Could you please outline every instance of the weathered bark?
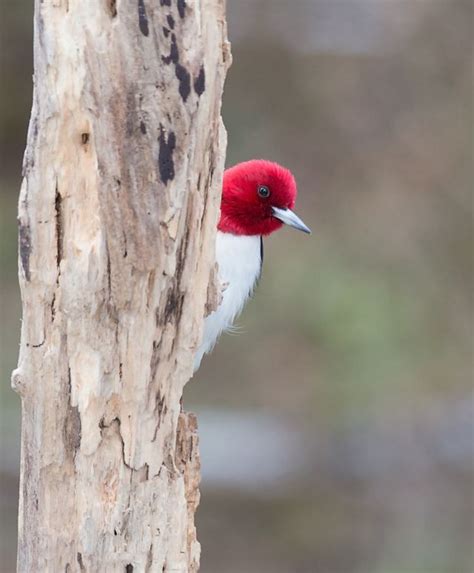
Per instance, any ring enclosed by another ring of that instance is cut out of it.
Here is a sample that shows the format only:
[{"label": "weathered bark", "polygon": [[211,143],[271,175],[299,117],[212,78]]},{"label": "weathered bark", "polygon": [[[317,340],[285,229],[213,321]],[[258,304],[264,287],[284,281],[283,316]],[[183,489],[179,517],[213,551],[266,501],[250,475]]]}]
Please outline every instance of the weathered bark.
[{"label": "weathered bark", "polygon": [[193,358],[213,284],[214,240],[226,140],[220,118],[221,93],[229,59],[223,0],[35,0],[34,97],[19,205],[20,264],[23,316],[19,364],[11,379],[22,400],[22,443],[18,571],[197,571],[200,552],[194,529],[194,512],[198,502],[199,465],[195,418],[179,411],[183,388],[192,374]]}]

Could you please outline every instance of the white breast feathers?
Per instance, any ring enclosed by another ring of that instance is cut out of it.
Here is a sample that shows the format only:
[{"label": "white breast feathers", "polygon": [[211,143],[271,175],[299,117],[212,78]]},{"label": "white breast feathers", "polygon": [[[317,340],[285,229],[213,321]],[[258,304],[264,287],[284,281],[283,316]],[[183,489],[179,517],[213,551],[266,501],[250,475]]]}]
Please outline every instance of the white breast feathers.
[{"label": "white breast feathers", "polygon": [[261,271],[261,236],[249,236],[235,235],[218,231],[216,239],[216,258],[219,270],[218,274],[219,280],[224,289],[221,305],[205,319],[203,340],[196,354],[194,367],[195,371],[199,368],[203,355],[211,351],[221,333],[231,327],[236,317],[240,314],[246,301],[251,294]]}]

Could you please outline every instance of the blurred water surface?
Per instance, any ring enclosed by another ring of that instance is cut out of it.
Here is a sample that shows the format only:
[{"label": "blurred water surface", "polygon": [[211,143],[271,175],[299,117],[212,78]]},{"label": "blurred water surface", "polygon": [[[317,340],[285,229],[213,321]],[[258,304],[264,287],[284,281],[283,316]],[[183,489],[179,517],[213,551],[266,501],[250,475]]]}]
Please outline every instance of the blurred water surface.
[{"label": "blurred water surface", "polygon": [[[234,60],[224,92],[224,117],[229,137],[228,164],[254,157],[274,159],[293,169],[299,185],[298,212],[314,231],[310,238],[286,229],[266,241],[264,273],[255,296],[240,319],[240,334],[225,337],[188,387],[185,403],[200,415],[203,468],[202,499],[198,515],[199,536],[203,547],[202,570],[208,573],[470,573],[474,568],[473,548],[472,241],[472,5],[465,0],[228,0],[228,20]],[[0,234],[1,294],[0,403],[0,571],[14,571],[19,434],[19,403],[9,387],[9,376],[16,362],[21,317],[16,275],[16,201],[31,98],[31,2],[6,0],[2,4],[0,121],[1,125]]]}]

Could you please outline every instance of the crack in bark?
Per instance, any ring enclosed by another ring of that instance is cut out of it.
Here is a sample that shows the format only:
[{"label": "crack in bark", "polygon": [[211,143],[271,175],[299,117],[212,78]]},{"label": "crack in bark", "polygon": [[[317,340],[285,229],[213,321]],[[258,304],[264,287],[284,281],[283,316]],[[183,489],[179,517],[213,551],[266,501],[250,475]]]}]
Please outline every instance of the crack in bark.
[{"label": "crack in bark", "polygon": [[[150,385],[154,381],[158,367],[161,347],[162,340],[161,342],[161,338],[159,341],[154,340],[152,346],[152,352],[150,364]],[[157,310],[156,315],[157,319],[159,317],[159,313]]]},{"label": "crack in bark", "polygon": [[149,273],[148,277],[147,286],[147,292],[146,307],[148,311],[150,308],[151,301],[156,278],[156,272],[157,271],[153,270]]},{"label": "crack in bark", "polygon": [[31,232],[29,224],[24,222],[19,218],[19,244],[20,258],[24,274],[26,281],[30,281],[31,276],[30,272],[30,268],[31,242]]},{"label": "crack in bark", "polygon": [[179,340],[180,324],[185,297],[185,293],[181,289],[181,281],[186,259],[190,238],[190,232],[191,226],[190,215],[191,211],[186,204],[186,229],[185,234],[180,244],[176,257],[176,267],[175,276],[171,288],[168,290],[165,308],[163,315],[165,325],[173,318],[176,325],[176,331],[174,336],[170,353],[174,352],[176,345]]},{"label": "crack in bark", "polygon": [[[201,216],[200,225],[202,227],[204,221],[207,213],[208,203],[209,205],[208,197],[212,182],[215,170],[212,166],[209,171],[206,179],[206,183],[203,190],[203,205],[204,203],[203,211]],[[211,165],[214,164],[214,155],[211,148],[210,153],[210,159]]]},{"label": "crack in bark", "polygon": [[108,424],[106,424],[103,417],[99,422],[99,427],[101,431],[101,437],[103,437],[103,430],[108,428],[111,432],[116,434],[120,441],[121,447],[121,459],[123,464],[130,472],[130,485],[135,477],[139,483],[149,479],[149,464],[145,462],[141,467],[135,468],[126,461],[125,446],[125,442],[121,430],[121,419],[117,416]]},{"label": "crack in bark", "polygon": [[54,322],[55,317],[56,313],[55,305],[56,299],[56,290],[53,294],[53,295],[50,306],[51,318],[51,322]]},{"label": "crack in bark", "polygon": [[186,1],[184,0],[177,0],[177,4],[178,12],[181,18],[184,18],[185,16]]},{"label": "crack in bark", "polygon": [[155,406],[153,412],[154,416],[157,418],[157,422],[155,426],[154,434],[151,441],[154,442],[156,441],[157,435],[162,423],[162,417],[166,416],[168,409],[165,399],[167,397],[161,395],[160,391],[158,390],[155,397]]},{"label": "crack in bark", "polygon": [[186,102],[191,90],[191,77],[189,72],[181,63],[175,63],[175,75],[179,82],[179,88],[178,90],[184,103]]},{"label": "crack in bark", "polygon": [[153,563],[153,543],[152,543],[149,548],[147,556],[147,559],[145,567],[145,573],[147,573],[151,570]]},{"label": "crack in bark", "polygon": [[108,0],[107,3],[108,8],[110,16],[114,19],[117,15],[117,11],[116,0]]},{"label": "crack in bark", "polygon": [[63,229],[62,198],[58,186],[58,181],[56,177],[55,196],[55,211],[56,233],[56,262],[58,270],[57,282],[59,281],[60,269],[60,264],[63,257]]},{"label": "crack in bark", "polygon": [[56,176],[55,191],[55,224],[56,246],[56,264],[57,268],[56,283],[56,287],[53,293],[50,305],[51,322],[54,322],[56,314],[56,296],[59,285],[61,271],[60,266],[63,255],[63,235],[64,231],[63,226],[62,198],[59,190],[57,177]]},{"label": "crack in bark", "polygon": [[63,431],[64,443],[66,454],[71,456],[74,460],[81,443],[82,431],[82,425],[81,418],[78,406],[72,406],[71,401],[71,393],[72,389],[71,384],[71,372],[69,367],[68,369],[68,377],[66,395],[68,399],[67,409]]},{"label": "crack in bark", "polygon": [[191,76],[188,70],[180,62],[180,56],[175,33],[171,33],[171,37],[170,54],[167,56],[162,56],[162,61],[168,65],[173,62],[175,69],[175,75],[179,82],[179,92],[183,101],[186,102],[191,90]]},{"label": "crack in bark", "polygon": [[175,283],[169,290],[167,295],[165,308],[162,319],[162,324],[165,325],[172,321],[173,316],[176,322],[178,322],[181,316],[184,298],[184,294],[179,289],[179,284]]},{"label": "crack in bark", "polygon": [[205,90],[205,72],[203,64],[201,67],[198,75],[194,82],[194,89],[199,98],[204,92]]},{"label": "crack in bark", "polygon": [[111,273],[111,260],[109,248],[107,240],[105,241],[106,255],[106,262],[107,260],[106,269],[107,279],[108,297],[109,301],[111,300],[112,296],[112,280]]},{"label": "crack in bark", "polygon": [[172,61],[175,64],[179,62],[179,52],[177,44],[175,32],[171,35],[171,39],[170,52],[168,56],[162,56],[162,60],[165,64],[169,65]]},{"label": "crack in bark", "polygon": [[166,185],[168,182],[173,180],[175,176],[174,162],[173,155],[176,145],[176,137],[174,131],[169,131],[166,138],[164,127],[160,123],[160,134],[158,138],[159,144],[159,152],[158,163],[161,180]]},{"label": "crack in bark", "polygon": [[146,12],[145,3],[144,5],[144,0],[138,0],[138,10],[139,28],[141,32],[144,36],[148,36],[149,34],[148,18]]},{"label": "crack in bark", "polygon": [[[38,110],[35,115],[31,117],[30,122],[30,127],[28,133],[28,141],[23,160],[21,176],[25,178],[35,165],[35,161],[34,150],[37,144],[39,130],[38,123]],[[35,107],[33,105],[33,110]]]},{"label": "crack in bark", "polygon": [[39,348],[43,346],[46,340],[45,336],[42,341],[43,342],[37,343],[39,344],[34,344],[26,343],[27,348],[28,347],[35,348]]}]

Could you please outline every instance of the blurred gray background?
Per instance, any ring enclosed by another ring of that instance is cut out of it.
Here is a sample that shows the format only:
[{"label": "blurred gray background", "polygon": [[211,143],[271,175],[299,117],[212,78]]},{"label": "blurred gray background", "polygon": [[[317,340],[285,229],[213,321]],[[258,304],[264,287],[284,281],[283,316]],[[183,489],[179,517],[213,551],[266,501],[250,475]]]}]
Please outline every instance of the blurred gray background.
[{"label": "blurred gray background", "polygon": [[[197,518],[204,573],[471,573],[474,568],[473,548],[472,242],[473,124],[472,101],[472,6],[468,0],[228,0],[228,21],[234,61],[226,84],[223,112],[229,136],[228,165],[257,156],[275,160],[294,170],[299,186],[297,211],[314,231],[310,237],[285,229],[266,241],[265,270],[257,292],[239,322],[240,334],[225,336],[186,390],[185,405],[199,414],[203,470],[202,499]],[[14,571],[19,452],[19,400],[9,387],[10,372],[16,365],[20,322],[20,306],[16,265],[16,206],[32,89],[32,1],[1,0],[1,127],[0,226],[1,312],[0,389],[0,572]]]}]

